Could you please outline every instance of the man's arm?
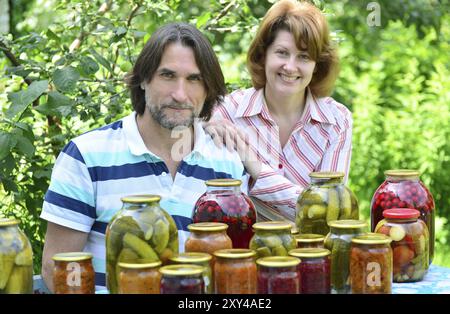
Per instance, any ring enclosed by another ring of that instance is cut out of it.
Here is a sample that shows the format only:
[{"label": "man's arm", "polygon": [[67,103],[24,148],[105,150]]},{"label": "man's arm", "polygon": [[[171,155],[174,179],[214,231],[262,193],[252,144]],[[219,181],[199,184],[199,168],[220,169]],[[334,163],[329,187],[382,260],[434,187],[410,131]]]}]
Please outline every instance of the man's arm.
[{"label": "man's arm", "polygon": [[78,252],[83,250],[87,241],[88,233],[82,232],[49,222],[48,222],[43,253],[42,264],[42,277],[48,288],[52,292],[54,292],[53,288],[53,273],[54,263],[52,258],[56,253],[69,252]]}]

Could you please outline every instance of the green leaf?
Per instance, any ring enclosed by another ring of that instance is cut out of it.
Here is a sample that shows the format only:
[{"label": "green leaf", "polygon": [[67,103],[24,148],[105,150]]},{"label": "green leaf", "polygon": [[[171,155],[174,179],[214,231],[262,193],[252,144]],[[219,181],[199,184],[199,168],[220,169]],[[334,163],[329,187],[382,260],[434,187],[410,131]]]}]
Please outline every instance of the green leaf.
[{"label": "green leaf", "polygon": [[33,156],[35,152],[35,148],[33,144],[28,138],[24,137],[17,137],[16,136],[17,144],[16,146],[18,150],[26,156],[28,157],[32,157]]},{"label": "green leaf", "polygon": [[38,170],[33,173],[33,176],[36,178],[50,178],[51,176],[51,170],[47,170],[49,169],[45,170]]},{"label": "green leaf", "polygon": [[12,147],[13,142],[12,141],[12,135],[8,133],[2,132],[0,130],[0,160],[1,160],[9,154]]},{"label": "green leaf", "polygon": [[108,60],[107,60],[100,55],[93,49],[89,49],[89,51],[94,57],[97,61],[98,62],[103,66],[112,74],[113,74],[111,66]]},{"label": "green leaf", "polygon": [[73,104],[73,100],[66,96],[58,92],[52,92],[48,94],[48,105],[52,108],[53,108],[60,114],[64,117],[71,112]]},{"label": "green leaf", "polygon": [[48,29],[46,33],[46,34],[49,39],[53,39],[54,40],[59,44],[61,41],[61,40],[54,32],[49,29]]},{"label": "green leaf", "polygon": [[211,16],[211,12],[207,12],[197,18],[197,22],[196,24],[197,28],[201,28],[203,26],[210,20]]},{"label": "green leaf", "polygon": [[6,192],[18,192],[18,187],[16,183],[12,180],[5,178],[4,177],[1,181]]},{"label": "green leaf", "polygon": [[48,80],[43,80],[41,81],[36,81],[31,84],[27,89],[19,92],[8,93],[8,98],[11,103],[11,105],[6,112],[6,118],[12,119],[23,112],[27,107],[30,104],[39,97],[47,90],[48,84]]},{"label": "green leaf", "polygon": [[80,77],[80,75],[78,71],[73,67],[68,66],[64,68],[55,70],[53,74],[53,80],[57,89],[63,92],[70,92],[74,90],[76,88],[76,84]]},{"label": "green leaf", "polygon": [[7,153],[6,157],[0,159],[0,169],[3,176],[9,176],[16,166],[14,158],[11,153]]},{"label": "green leaf", "polygon": [[89,76],[94,74],[100,69],[96,61],[91,58],[87,56],[83,56],[80,61],[80,64],[78,68],[80,72],[83,76]]}]

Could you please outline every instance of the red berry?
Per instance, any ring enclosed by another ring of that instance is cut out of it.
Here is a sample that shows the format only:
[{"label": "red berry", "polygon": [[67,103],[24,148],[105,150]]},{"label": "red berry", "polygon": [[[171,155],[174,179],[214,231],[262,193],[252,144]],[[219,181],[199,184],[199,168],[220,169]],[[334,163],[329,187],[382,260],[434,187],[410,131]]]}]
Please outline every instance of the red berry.
[{"label": "red berry", "polygon": [[383,200],[380,204],[380,206],[384,209],[386,206],[386,202],[384,201]]},{"label": "red berry", "polygon": [[386,208],[390,209],[391,207],[392,209],[392,202],[391,201],[387,201],[386,204]]},{"label": "red berry", "polygon": [[402,201],[401,200],[398,204],[398,207],[402,208],[406,207],[406,202]]}]

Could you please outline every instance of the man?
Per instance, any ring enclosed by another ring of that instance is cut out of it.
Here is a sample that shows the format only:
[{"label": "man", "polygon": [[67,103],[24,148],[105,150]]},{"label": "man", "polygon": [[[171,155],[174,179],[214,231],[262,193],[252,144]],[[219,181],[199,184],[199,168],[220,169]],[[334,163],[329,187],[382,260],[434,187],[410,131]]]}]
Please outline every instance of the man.
[{"label": "man", "polygon": [[[207,189],[203,181],[215,178],[243,178],[242,190],[247,191],[247,175],[237,153],[217,148],[210,137],[205,135],[199,119],[209,120],[214,104],[220,101],[226,92],[223,75],[216,56],[209,42],[195,27],[181,23],[167,24],[155,32],[142,50],[127,82],[130,89],[134,112],[123,119],[75,138],[63,149],[55,164],[49,189],[46,194],[41,217],[48,221],[43,257],[42,275],[49,289],[53,292],[52,277],[53,267],[52,256],[58,252],[83,251],[93,252],[93,263],[96,274],[97,290],[105,286],[105,229],[112,217],[122,206],[121,197],[139,194],[157,194],[162,196],[161,206],[175,219],[179,232],[180,252],[188,234],[187,225],[192,222],[191,213],[196,200]],[[254,169],[253,175],[256,179],[258,171]]]}]

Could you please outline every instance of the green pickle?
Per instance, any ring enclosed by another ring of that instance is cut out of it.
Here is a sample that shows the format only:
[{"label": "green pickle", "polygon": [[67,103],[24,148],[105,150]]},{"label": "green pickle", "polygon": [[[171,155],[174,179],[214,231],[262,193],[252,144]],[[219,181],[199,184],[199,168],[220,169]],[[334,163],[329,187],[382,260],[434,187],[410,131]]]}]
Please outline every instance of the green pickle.
[{"label": "green pickle", "polygon": [[249,244],[249,248],[256,251],[257,257],[278,256],[287,256],[289,251],[296,248],[296,242],[291,232],[292,224],[284,221],[272,221],[268,222],[262,222],[254,224],[253,227],[255,233],[251,239]]}]

